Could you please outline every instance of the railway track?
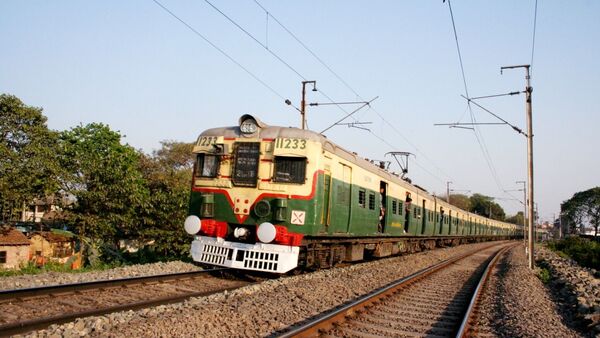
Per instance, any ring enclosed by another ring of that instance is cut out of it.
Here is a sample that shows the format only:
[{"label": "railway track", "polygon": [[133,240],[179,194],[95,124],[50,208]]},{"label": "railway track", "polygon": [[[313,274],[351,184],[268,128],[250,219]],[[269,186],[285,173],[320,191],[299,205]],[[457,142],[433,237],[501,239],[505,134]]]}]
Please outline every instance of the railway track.
[{"label": "railway track", "polygon": [[220,274],[224,273],[229,269],[213,269],[191,272],[149,276],[71,284],[2,291],[0,293],[0,336],[7,336],[45,328],[52,324],[60,324],[82,317],[104,314],[119,311],[131,310],[177,302],[193,297],[203,296],[237,288],[250,284],[252,281],[235,279],[229,276],[225,278]]},{"label": "railway track", "polygon": [[491,246],[447,260],[391,283],[340,307],[316,316],[278,336],[283,337],[386,337],[465,337],[473,333],[472,321],[477,314],[477,302],[490,272],[498,257],[516,243]]}]

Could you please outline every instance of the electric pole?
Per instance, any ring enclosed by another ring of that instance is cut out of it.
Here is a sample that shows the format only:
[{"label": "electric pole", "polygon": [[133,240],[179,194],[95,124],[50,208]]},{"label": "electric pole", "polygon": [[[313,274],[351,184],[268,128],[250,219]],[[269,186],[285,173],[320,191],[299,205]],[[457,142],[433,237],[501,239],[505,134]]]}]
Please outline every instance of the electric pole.
[{"label": "electric pole", "polygon": [[316,86],[316,81],[302,81],[302,92],[300,109],[302,122],[301,120],[301,129],[305,129],[306,122],[305,121],[306,101],[305,102],[306,90],[306,85],[308,84],[312,84],[313,86],[312,92],[313,91],[317,91]]},{"label": "electric pole", "polygon": [[530,270],[534,268],[534,240],[535,236],[534,231],[534,193],[533,160],[533,148],[532,113],[532,88],[530,84],[530,65],[517,65],[515,66],[511,66],[501,67],[501,73],[503,69],[525,68],[526,72],[526,86],[525,90],[526,96],[527,141],[527,151],[528,157],[527,161],[528,167],[528,177],[527,179],[528,187],[527,191],[528,195],[528,209],[529,213],[528,222],[528,229],[529,233],[528,244],[528,251],[529,255],[528,260]]},{"label": "electric pole", "polygon": [[448,181],[446,182],[447,188],[447,203],[450,204],[450,190],[449,185],[454,182]]}]

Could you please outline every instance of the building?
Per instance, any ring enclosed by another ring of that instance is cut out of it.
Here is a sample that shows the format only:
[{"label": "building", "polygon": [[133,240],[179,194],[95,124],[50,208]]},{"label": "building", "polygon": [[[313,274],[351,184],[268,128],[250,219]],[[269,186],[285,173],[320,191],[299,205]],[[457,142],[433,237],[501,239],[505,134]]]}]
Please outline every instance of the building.
[{"label": "building", "polygon": [[5,269],[12,269],[19,268],[27,263],[29,259],[30,249],[30,242],[26,236],[14,228],[10,227],[0,227],[0,268]]},{"label": "building", "polygon": [[73,237],[67,235],[44,231],[42,232],[36,232],[31,235],[30,240],[31,244],[30,251],[31,255],[38,264],[44,264],[49,261],[64,263],[72,256],[74,255],[75,247],[75,241]]}]

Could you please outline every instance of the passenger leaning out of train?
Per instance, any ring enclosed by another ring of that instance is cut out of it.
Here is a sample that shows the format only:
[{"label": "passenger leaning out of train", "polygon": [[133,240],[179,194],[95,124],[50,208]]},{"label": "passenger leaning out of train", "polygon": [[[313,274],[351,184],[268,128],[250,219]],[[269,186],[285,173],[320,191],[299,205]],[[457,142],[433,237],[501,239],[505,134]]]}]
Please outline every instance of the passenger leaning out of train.
[{"label": "passenger leaning out of train", "polygon": [[378,226],[378,232],[383,232],[383,226],[385,214],[384,197],[385,190],[384,188],[380,188],[380,212]]}]

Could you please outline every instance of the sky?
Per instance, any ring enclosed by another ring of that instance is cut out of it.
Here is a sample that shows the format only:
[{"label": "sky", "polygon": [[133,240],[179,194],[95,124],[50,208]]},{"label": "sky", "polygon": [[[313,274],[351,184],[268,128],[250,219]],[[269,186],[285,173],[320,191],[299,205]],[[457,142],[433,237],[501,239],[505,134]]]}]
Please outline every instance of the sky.
[{"label": "sky", "polygon": [[[520,187],[526,176],[526,138],[506,125],[482,125],[473,130],[433,125],[441,123],[500,122],[473,104],[470,111],[462,95],[475,97],[525,90],[525,71],[521,68],[499,72],[502,66],[531,64],[533,94],[534,168],[535,197],[542,222],[560,213],[560,203],[579,191],[599,186],[600,104],[600,1],[539,1],[533,43],[535,0],[450,1],[466,78],[463,80],[448,1],[327,1],[223,0],[45,1],[0,1],[0,92],[16,95],[28,105],[42,107],[50,128],[61,131],[82,124],[101,121],[126,136],[123,141],[150,154],[164,140],[192,142],[203,129],[237,124],[239,116],[250,113],[270,125],[300,126],[300,114],[283,100],[288,99],[299,107],[302,80],[315,80],[318,92],[307,91],[307,103],[320,103],[376,100],[342,122],[364,122],[369,131],[338,124],[324,134],[343,147],[369,159],[391,160],[388,151],[411,151],[408,177],[432,193],[444,195],[447,181],[456,192],[481,193],[493,197],[511,215],[522,209]],[[526,129],[524,94],[476,100],[479,104],[521,129]],[[360,106],[352,105],[307,107],[308,128],[321,131]]]}]

